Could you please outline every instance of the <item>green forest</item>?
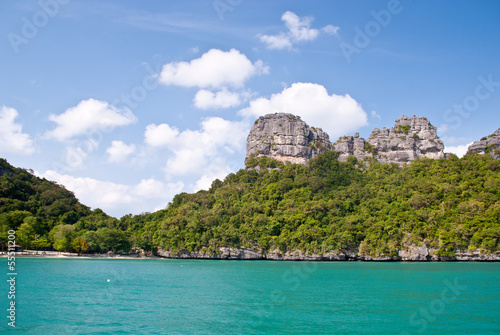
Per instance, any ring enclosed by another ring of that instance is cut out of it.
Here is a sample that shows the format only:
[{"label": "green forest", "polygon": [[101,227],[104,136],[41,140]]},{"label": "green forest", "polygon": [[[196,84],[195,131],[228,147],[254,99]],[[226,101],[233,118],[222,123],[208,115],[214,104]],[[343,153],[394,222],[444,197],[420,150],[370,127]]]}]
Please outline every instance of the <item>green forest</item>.
[{"label": "green forest", "polygon": [[397,256],[397,251],[406,246],[424,244],[437,250],[440,256],[452,256],[459,252],[479,250],[484,253],[499,252],[500,232],[500,161],[488,156],[469,154],[462,158],[454,156],[441,160],[419,159],[403,167],[381,164],[374,160],[367,164],[359,162],[352,156],[347,162],[339,162],[337,152],[327,151],[312,159],[307,166],[279,162],[266,157],[248,159],[246,168],[228,175],[223,181],[215,180],[209,190],[191,194],[183,193],[176,195],[167,208],[156,212],[125,216],[119,219],[108,216],[100,209],[91,210],[78,202],[74,194],[57,184],[35,176],[28,170],[11,167],[4,158],[0,161],[0,243],[5,246],[8,229],[16,229],[16,242],[26,249],[42,249],[80,252],[129,252],[136,247],[153,254],[158,246],[176,255],[184,251],[200,251],[211,254],[223,246],[248,248],[262,252],[278,249],[282,252],[298,249],[306,253],[343,252],[347,250],[358,250],[360,254],[372,256]]}]

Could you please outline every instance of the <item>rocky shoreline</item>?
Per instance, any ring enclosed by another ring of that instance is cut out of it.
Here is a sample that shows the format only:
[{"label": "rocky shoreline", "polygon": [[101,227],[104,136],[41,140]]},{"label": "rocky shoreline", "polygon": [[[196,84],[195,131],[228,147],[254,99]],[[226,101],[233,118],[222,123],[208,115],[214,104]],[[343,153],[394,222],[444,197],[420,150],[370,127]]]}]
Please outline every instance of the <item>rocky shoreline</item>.
[{"label": "rocky shoreline", "polygon": [[283,253],[276,249],[268,253],[262,253],[255,250],[244,248],[220,247],[217,252],[210,252],[194,251],[192,252],[184,251],[174,254],[169,251],[158,248],[157,253],[159,257],[174,259],[208,259],[231,260],[262,260],[285,261],[355,261],[378,262],[390,262],[401,261],[424,262],[474,261],[481,262],[500,262],[500,252],[493,254],[483,254],[479,252],[468,252],[458,253],[454,256],[439,256],[434,253],[438,250],[428,248],[424,246],[411,248],[407,251],[399,251],[398,256],[387,256],[375,257],[347,252],[345,253],[336,253],[332,252],[320,254],[304,254],[301,250],[288,251]]}]

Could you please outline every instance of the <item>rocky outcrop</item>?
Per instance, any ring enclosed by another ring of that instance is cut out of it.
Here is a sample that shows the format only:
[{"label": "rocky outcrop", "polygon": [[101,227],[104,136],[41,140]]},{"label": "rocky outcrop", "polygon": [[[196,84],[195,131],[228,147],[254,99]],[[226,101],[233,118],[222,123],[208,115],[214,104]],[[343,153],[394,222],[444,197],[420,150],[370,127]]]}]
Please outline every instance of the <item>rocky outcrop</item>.
[{"label": "rocky outcrop", "polygon": [[359,137],[359,133],[355,133],[355,136],[345,136],[339,139],[333,146],[335,151],[339,152],[339,161],[347,161],[348,157],[353,156],[362,161],[366,158],[372,157],[371,153],[368,149],[366,139]]},{"label": "rocky outcrop", "polygon": [[161,257],[167,258],[188,259],[215,259],[238,260],[257,260],[264,259],[264,257],[260,252],[249,249],[244,248],[228,247],[221,247],[214,251],[203,250],[201,251],[191,251],[193,252],[184,251],[177,253],[173,253],[167,250],[160,248],[157,249],[157,255]]},{"label": "rocky outcrop", "polygon": [[396,120],[393,128],[374,129],[367,141],[357,133],[353,136],[343,136],[335,144],[330,143],[328,134],[318,128],[311,127],[298,117],[291,114],[277,113],[261,117],[256,121],[248,136],[246,159],[253,157],[265,156],[285,162],[305,164],[312,158],[322,152],[333,149],[339,153],[339,160],[346,161],[349,157],[354,156],[360,161],[373,158],[384,164],[396,163],[401,166],[419,158],[425,158],[438,159],[445,158],[444,145],[437,135],[435,127],[424,117],[408,117],[404,115]]},{"label": "rocky outcrop", "polygon": [[404,115],[396,120],[393,128],[374,129],[368,140],[361,138],[356,133],[354,137],[345,136],[339,139],[334,145],[334,149],[340,154],[339,159],[345,162],[349,156],[354,156],[361,161],[368,157],[376,158],[380,163],[385,164],[395,163],[401,166],[414,160],[420,158],[440,159],[445,157],[444,150],[444,145],[437,135],[435,127],[424,117],[408,117]]},{"label": "rocky outcrop", "polygon": [[472,261],[495,262],[500,261],[500,252],[493,254],[486,254],[482,253],[478,250],[470,252],[457,252],[455,256],[438,256],[437,250],[424,245],[418,246],[410,245],[404,250],[400,250],[397,256],[372,256],[351,252],[343,252],[307,253],[297,249],[284,252],[278,249],[271,250],[267,254],[259,251],[245,248],[229,247],[221,247],[215,251],[198,251],[174,253],[158,248],[157,255],[164,258],[185,259],[213,259],[236,260],[264,260],[287,261],[418,261]]},{"label": "rocky outcrop", "polygon": [[484,138],[479,141],[473,142],[468,148],[468,153],[474,153],[483,155],[485,154],[490,155],[497,159],[500,159],[500,127],[496,132]]},{"label": "rocky outcrop", "polygon": [[301,164],[305,164],[312,158],[320,153],[331,149],[328,133],[323,132],[321,128],[315,128],[308,125],[297,116],[291,114],[281,113],[269,114],[261,117],[256,121],[251,129],[247,139],[246,158],[253,157],[265,156],[285,162]]}]

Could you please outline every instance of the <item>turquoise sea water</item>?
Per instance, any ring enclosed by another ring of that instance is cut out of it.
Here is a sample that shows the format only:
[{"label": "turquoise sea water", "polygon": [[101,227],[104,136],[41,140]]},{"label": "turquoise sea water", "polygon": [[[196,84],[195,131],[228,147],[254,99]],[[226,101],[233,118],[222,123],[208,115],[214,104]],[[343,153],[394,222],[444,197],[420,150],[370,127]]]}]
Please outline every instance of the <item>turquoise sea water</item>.
[{"label": "turquoise sea water", "polygon": [[[500,334],[500,263],[397,263],[315,262],[228,261],[192,260],[119,260],[17,258],[16,304],[16,329],[7,326],[8,286],[5,279],[0,286],[3,315],[0,330],[2,334],[270,334]],[[7,274],[7,260],[2,258],[3,266]]]}]

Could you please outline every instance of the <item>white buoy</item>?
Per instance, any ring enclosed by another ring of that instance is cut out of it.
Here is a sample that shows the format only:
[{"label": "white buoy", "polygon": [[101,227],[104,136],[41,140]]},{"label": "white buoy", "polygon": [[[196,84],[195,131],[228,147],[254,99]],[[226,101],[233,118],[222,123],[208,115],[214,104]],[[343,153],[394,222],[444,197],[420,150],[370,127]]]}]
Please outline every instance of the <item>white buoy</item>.
[{"label": "white buoy", "polygon": [[107,279],[107,282],[110,282],[110,279]]}]

